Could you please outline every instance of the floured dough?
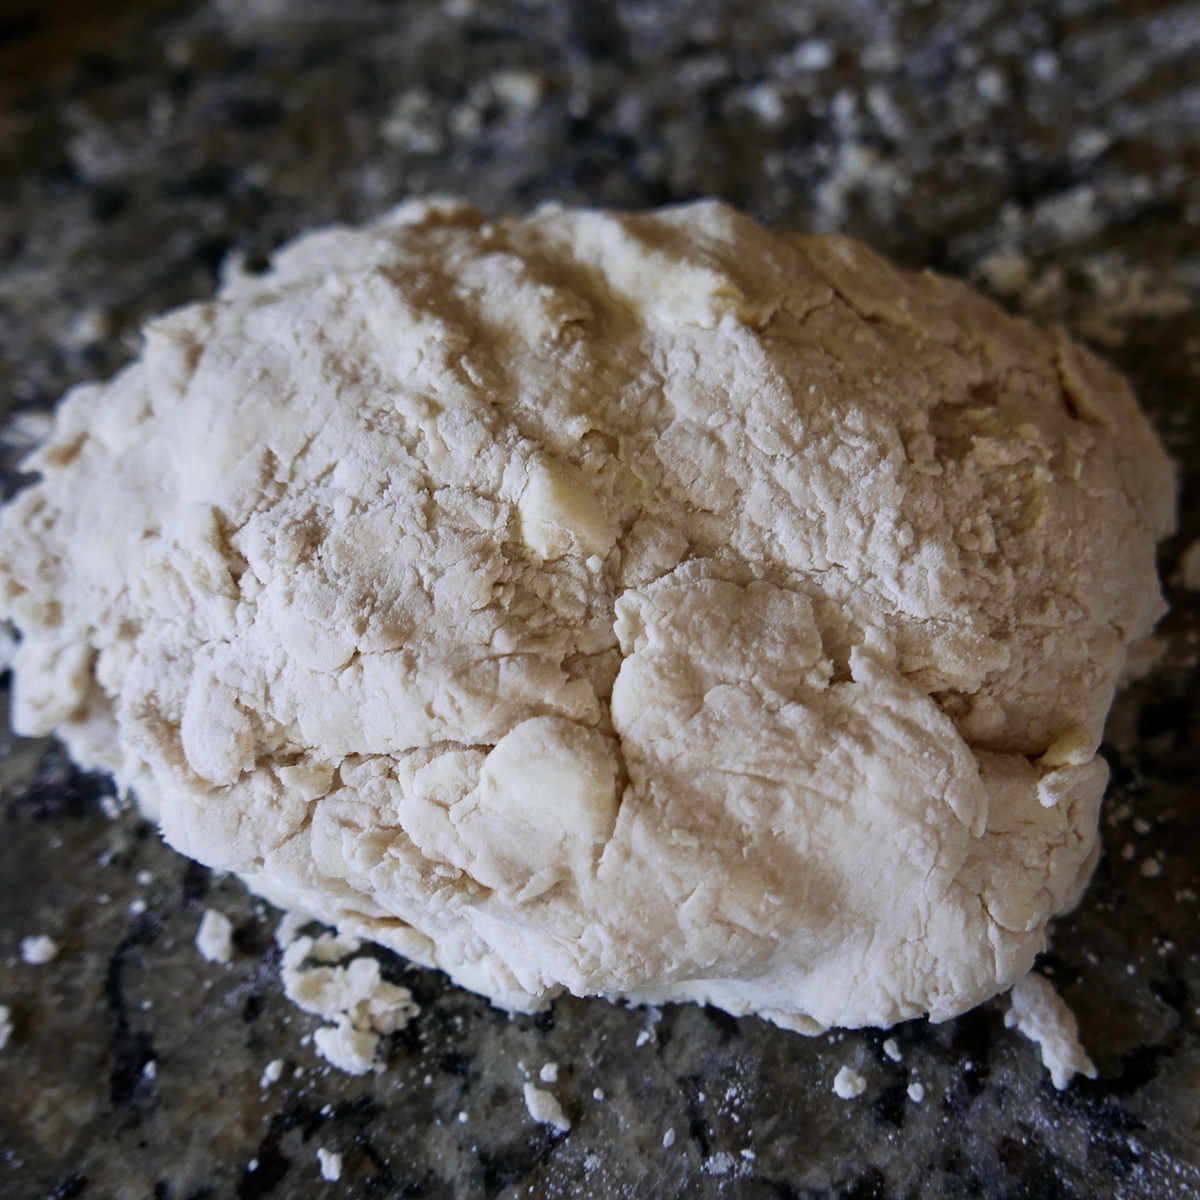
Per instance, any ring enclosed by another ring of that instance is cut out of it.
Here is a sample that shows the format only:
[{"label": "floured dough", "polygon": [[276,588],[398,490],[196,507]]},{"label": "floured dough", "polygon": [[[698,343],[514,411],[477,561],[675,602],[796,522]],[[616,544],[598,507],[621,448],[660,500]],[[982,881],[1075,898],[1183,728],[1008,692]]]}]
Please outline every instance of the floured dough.
[{"label": "floured dough", "polygon": [[1098,1072],[1079,1040],[1076,1018],[1045,977],[1032,971],[1012,987],[1010,1009],[1005,1015],[1005,1025],[1018,1031],[1038,1045],[1043,1063],[1050,1073],[1054,1086],[1059,1090],[1065,1089],[1076,1073],[1091,1079],[1096,1078]]},{"label": "floured dough", "polygon": [[368,228],[319,231],[282,249],[265,275],[233,278],[216,297],[150,323],[142,357],[109,384],[75,389],[29,467],[45,477],[8,505],[0,532],[0,595],[23,637],[16,654],[16,724],[23,733],[58,732],[80,764],[111,770],[182,852],[241,875],[260,894],[398,950],[513,1009],[535,1008],[561,990],[653,1001],[695,999],[804,1030],[956,1015],[1020,979],[1044,944],[1045,921],[1075,904],[1093,866],[1105,765],[1094,753],[1126,653],[1161,613],[1153,544],[1172,527],[1173,485],[1169,463],[1122,379],[1066,337],[1012,319],[959,282],[899,271],[850,239],[771,233],[717,202],[633,216],[545,207],[526,219],[491,222],[465,205],[407,203]]}]

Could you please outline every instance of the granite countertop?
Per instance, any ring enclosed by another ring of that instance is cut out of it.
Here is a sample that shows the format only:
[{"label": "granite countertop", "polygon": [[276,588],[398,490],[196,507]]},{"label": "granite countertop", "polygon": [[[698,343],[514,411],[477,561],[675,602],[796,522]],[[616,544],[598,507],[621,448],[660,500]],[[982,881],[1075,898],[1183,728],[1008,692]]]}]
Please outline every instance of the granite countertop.
[{"label": "granite countertop", "polygon": [[[0,12],[0,398],[11,414],[1,466],[10,493],[21,443],[71,382],[108,375],[137,351],[139,322],[164,308],[210,294],[225,262],[256,263],[293,233],[330,220],[362,221],[412,193],[462,194],[491,212],[525,209],[540,199],[633,207],[716,194],[779,226],[850,231],[900,260],[968,278],[1014,311],[1065,324],[1127,372],[1181,469],[1181,527],[1161,556],[1170,599],[1161,664],[1117,701],[1104,750],[1114,772],[1103,824],[1104,856],[1079,911],[1060,921],[1041,967],[1072,1006],[1100,1076],[1056,1092],[1032,1044],[1003,1026],[1003,997],[941,1027],[913,1021],[894,1029],[898,1062],[875,1030],[808,1038],[692,1005],[640,1010],[565,998],[543,1016],[510,1018],[431,973],[382,954],[386,976],[413,989],[423,1012],[387,1043],[387,1072],[358,1079],[330,1070],[307,1041],[317,1023],[281,997],[273,913],[239,886],[177,856],[131,811],[111,817],[110,783],[73,770],[54,743],[4,737],[0,778],[0,1002],[12,1008],[14,1032],[0,1055],[0,1199],[115,1200],[294,1197],[855,1197],[1186,1197],[1200,1194],[1200,597],[1181,586],[1179,557],[1200,533],[1200,3],[1139,0],[752,2],[745,0],[142,0],[12,2]],[[521,1087],[551,1061],[572,1129],[566,1135],[529,1119]],[[228,967],[204,962],[192,942],[206,906],[234,919],[236,954]],[[34,967],[18,957],[19,939],[40,932],[62,943],[54,962]],[[858,1100],[838,1100],[830,1084],[846,1063],[868,1081]],[[340,1181],[321,1179],[317,1148],[344,1155]],[[263,1068],[279,1058],[282,1077],[261,1087]]]}]

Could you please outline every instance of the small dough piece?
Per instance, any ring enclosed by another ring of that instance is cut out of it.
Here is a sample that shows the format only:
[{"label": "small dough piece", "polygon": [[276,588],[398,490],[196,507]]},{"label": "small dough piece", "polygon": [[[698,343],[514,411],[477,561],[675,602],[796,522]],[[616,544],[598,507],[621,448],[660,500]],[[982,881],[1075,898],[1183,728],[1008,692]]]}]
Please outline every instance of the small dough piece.
[{"label": "small dough piece", "polygon": [[21,957],[24,962],[31,965],[45,965],[54,960],[59,953],[61,948],[58,942],[48,935],[44,934],[22,937],[19,948]]},{"label": "small dough piece", "polygon": [[1005,1025],[1018,1031],[1039,1046],[1042,1060],[1056,1089],[1064,1090],[1077,1073],[1091,1079],[1097,1078],[1097,1070],[1079,1041],[1077,1021],[1073,1013],[1044,976],[1031,972],[1015,984],[1011,991],[1011,1006],[1005,1017]]},{"label": "small dough piece", "polygon": [[194,943],[202,957],[210,962],[225,965],[230,963],[233,955],[232,924],[228,917],[216,910],[205,909]]},{"label": "small dough piece", "polygon": [[841,1100],[849,1100],[857,1098],[864,1094],[867,1088],[867,1081],[863,1075],[847,1065],[843,1065],[838,1071],[833,1082],[833,1091]]},{"label": "small dough piece", "polygon": [[317,1157],[321,1176],[325,1181],[336,1182],[341,1178],[343,1166],[343,1157],[341,1153],[322,1147],[317,1149]]},{"label": "small dough piece", "polygon": [[552,1093],[538,1088],[532,1082],[525,1082],[523,1090],[526,1106],[531,1118],[538,1123],[552,1126],[565,1134],[571,1129],[572,1123],[565,1113],[560,1102]]},{"label": "small dough piece", "polygon": [[326,932],[314,937],[298,933],[312,919],[306,914],[286,913],[275,935],[282,949],[281,980],[286,997],[301,1009],[332,1022],[312,1033],[317,1052],[338,1068],[352,1074],[363,1074],[374,1068],[381,1037],[403,1028],[420,1011],[409,989],[383,981],[379,961],[369,957],[354,958],[345,965],[335,965],[362,948],[358,938]]},{"label": "small dough piece", "polygon": [[[723,204],[707,201],[638,214],[547,208],[493,222],[463,203],[419,200],[365,227],[318,230],[279,250],[266,273],[229,278],[216,297],[149,322],[142,356],[108,383],[72,390],[25,469],[42,475],[0,512],[0,616],[16,624],[14,724],[24,734],[58,733],[80,765],[112,772],[179,851],[239,875],[263,897],[433,966],[510,1010],[534,1011],[562,990],[649,1002],[695,1000],[804,1031],[953,1016],[1012,986],[1044,947],[1046,922],[1075,905],[1096,861],[1098,808],[1108,772],[1096,752],[1114,689],[1163,610],[1153,556],[1173,523],[1173,469],[1122,378],[1063,334],[1013,319],[958,281],[899,270],[849,238],[769,232]],[[333,1022],[315,1036],[329,1059],[369,1070],[382,1020],[367,997],[381,981],[331,939],[308,946],[311,971],[288,987]]]}]

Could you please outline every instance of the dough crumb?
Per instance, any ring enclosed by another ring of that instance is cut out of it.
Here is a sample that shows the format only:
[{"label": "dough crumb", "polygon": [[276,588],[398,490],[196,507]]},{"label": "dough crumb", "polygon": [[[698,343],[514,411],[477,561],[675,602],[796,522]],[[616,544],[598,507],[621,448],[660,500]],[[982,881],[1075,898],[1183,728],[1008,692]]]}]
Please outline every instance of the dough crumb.
[{"label": "dough crumb", "polygon": [[334,1182],[341,1178],[343,1165],[343,1157],[341,1153],[321,1147],[317,1151],[317,1158],[319,1163],[321,1176],[327,1181]]},{"label": "dough crumb", "polygon": [[882,1047],[885,1054],[891,1061],[899,1063],[904,1059],[898,1043],[895,1038],[888,1038],[883,1042]]},{"label": "dough crumb", "polygon": [[285,914],[275,935],[283,949],[280,977],[285,996],[302,1010],[334,1022],[315,1031],[312,1037],[318,1053],[333,1065],[352,1074],[363,1074],[374,1067],[381,1036],[403,1028],[420,1011],[408,989],[384,981],[378,960],[368,956],[353,959],[345,965],[331,965],[362,949],[359,939],[327,932],[315,937],[298,933],[311,919]]},{"label": "dough crumb", "polygon": [[867,1082],[864,1076],[849,1066],[843,1065],[836,1074],[833,1084],[833,1091],[841,1100],[850,1100],[859,1097],[866,1091]]},{"label": "dough crumb", "polygon": [[23,961],[31,965],[45,965],[52,961],[59,953],[61,946],[50,936],[43,934],[23,938],[20,943],[20,955]]},{"label": "dough crumb", "polygon": [[526,1082],[523,1089],[526,1107],[532,1119],[541,1124],[550,1125],[564,1133],[571,1129],[572,1124],[557,1098],[550,1093],[538,1088],[532,1082]]},{"label": "dough crumb", "polygon": [[663,1136],[662,1145],[664,1149],[669,1149],[675,1144],[676,1136],[674,1128],[668,1128]]},{"label": "dough crumb", "polygon": [[1046,978],[1036,973],[1029,973],[1011,989],[1011,1006],[1005,1017],[1005,1026],[1014,1028],[1039,1046],[1043,1063],[1050,1073],[1055,1089],[1064,1090],[1077,1072],[1093,1080],[1097,1075],[1097,1070],[1079,1041],[1076,1017]]},{"label": "dough crumb", "polygon": [[281,1078],[284,1067],[284,1061],[281,1059],[275,1059],[268,1063],[262,1073],[260,1080],[260,1088],[264,1090],[277,1082]]},{"label": "dough crumb", "polygon": [[922,1103],[926,1094],[925,1086],[919,1082],[913,1082],[908,1085],[907,1094],[910,1100],[915,1103]]},{"label": "dough crumb", "polygon": [[195,940],[196,947],[203,958],[210,962],[225,965],[230,963],[233,955],[232,922],[224,914],[212,909],[205,909]]},{"label": "dough crumb", "polygon": [[540,1080],[545,1083],[553,1083],[557,1082],[559,1073],[558,1063],[554,1062],[547,1062],[542,1067],[539,1073]]},{"label": "dough crumb", "polygon": [[0,1050],[4,1049],[8,1042],[13,1032],[13,1025],[11,1017],[11,1009],[6,1005],[0,1005]]}]

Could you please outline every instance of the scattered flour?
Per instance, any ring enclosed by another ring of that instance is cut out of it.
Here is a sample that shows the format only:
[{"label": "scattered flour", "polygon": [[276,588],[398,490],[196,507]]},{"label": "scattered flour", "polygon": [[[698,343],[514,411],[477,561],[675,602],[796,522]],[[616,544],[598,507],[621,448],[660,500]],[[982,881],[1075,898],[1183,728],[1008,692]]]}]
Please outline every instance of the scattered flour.
[{"label": "scattered flour", "polygon": [[1073,1076],[1078,1073],[1090,1078],[1096,1078],[1096,1069],[1079,1041],[1077,1023],[1074,1015],[1044,976],[1031,972],[1011,989],[1011,1006],[1005,1017],[1005,1025],[1016,1030],[1039,1045],[1043,1063],[1049,1071],[1055,1087],[1060,1090],[1066,1088]]},{"label": "scattered flour", "polygon": [[926,1090],[923,1084],[917,1081],[908,1084],[907,1094],[911,1101],[918,1104],[923,1102],[926,1094]]},{"label": "scattered flour", "polygon": [[702,1167],[703,1174],[714,1176],[724,1176],[737,1169],[739,1165],[736,1158],[727,1151],[719,1151],[705,1160]]},{"label": "scattered flour", "polygon": [[544,1083],[553,1083],[557,1082],[559,1073],[558,1063],[554,1062],[547,1062],[542,1067],[539,1073],[540,1080]]},{"label": "scattered flour", "polygon": [[891,1061],[899,1063],[904,1059],[898,1043],[895,1038],[888,1038],[883,1043],[882,1048],[885,1054]]}]

